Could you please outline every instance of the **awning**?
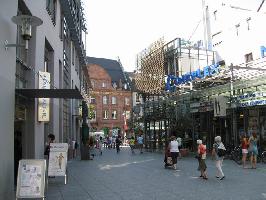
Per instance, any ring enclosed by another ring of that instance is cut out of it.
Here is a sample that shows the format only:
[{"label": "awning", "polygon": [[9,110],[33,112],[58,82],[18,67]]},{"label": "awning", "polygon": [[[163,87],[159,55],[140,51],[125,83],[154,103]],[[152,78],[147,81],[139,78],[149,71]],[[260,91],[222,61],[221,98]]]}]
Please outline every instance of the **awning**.
[{"label": "awning", "polygon": [[58,98],[75,99],[83,99],[83,98],[79,90],[77,89],[16,89],[16,94],[17,94],[30,98]]}]

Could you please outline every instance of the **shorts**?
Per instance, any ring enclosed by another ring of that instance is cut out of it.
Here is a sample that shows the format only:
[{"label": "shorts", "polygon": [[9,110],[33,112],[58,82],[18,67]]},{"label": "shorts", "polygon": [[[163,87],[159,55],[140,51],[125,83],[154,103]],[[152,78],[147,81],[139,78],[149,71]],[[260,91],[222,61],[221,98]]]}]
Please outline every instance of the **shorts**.
[{"label": "shorts", "polygon": [[248,152],[248,150],[246,149],[242,149],[242,154],[247,154]]}]

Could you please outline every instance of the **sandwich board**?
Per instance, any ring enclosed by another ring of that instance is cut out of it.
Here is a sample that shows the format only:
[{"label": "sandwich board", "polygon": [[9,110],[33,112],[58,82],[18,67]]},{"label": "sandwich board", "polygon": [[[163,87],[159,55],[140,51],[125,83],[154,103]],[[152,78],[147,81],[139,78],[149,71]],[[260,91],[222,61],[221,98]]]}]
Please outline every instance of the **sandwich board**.
[{"label": "sandwich board", "polygon": [[39,198],[45,199],[45,195],[46,167],[46,160],[44,159],[24,159],[19,161],[18,174],[17,178],[17,182],[16,199],[26,198],[30,198],[34,199]]}]

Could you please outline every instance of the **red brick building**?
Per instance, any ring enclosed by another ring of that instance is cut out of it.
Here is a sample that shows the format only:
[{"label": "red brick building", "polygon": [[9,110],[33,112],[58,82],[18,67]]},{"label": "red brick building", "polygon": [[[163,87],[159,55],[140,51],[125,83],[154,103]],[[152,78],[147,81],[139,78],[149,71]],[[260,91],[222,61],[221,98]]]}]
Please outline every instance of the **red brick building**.
[{"label": "red brick building", "polygon": [[95,131],[99,131],[103,130],[110,135],[113,133],[118,133],[123,134],[128,131],[128,126],[131,115],[132,105],[132,96],[130,88],[122,66],[120,62],[115,60],[100,58],[87,57],[87,64],[88,72],[91,82],[91,89],[90,93],[91,105],[91,110],[93,110],[95,115],[90,121],[91,126],[91,130]]}]

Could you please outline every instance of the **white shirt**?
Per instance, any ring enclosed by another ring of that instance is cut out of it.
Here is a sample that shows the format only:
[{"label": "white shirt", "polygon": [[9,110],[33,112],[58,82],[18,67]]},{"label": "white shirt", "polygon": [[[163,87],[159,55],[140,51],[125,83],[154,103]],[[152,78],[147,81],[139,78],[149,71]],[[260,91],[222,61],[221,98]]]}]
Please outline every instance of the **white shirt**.
[{"label": "white shirt", "polygon": [[179,152],[178,146],[179,146],[177,141],[176,140],[172,140],[174,141],[171,141],[170,146],[170,152]]}]

